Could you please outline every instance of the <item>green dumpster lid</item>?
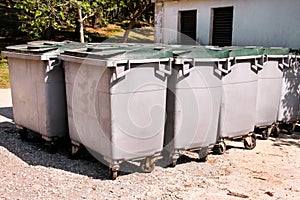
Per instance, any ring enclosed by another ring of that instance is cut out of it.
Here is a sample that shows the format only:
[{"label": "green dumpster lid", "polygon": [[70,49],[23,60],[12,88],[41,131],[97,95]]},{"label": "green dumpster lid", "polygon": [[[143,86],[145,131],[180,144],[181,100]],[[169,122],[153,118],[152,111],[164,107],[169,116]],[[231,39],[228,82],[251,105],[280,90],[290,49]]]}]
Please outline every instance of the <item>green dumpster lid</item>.
[{"label": "green dumpster lid", "polygon": [[146,49],[130,50],[125,52],[125,53],[117,55],[110,59],[133,59],[137,60],[146,59],[156,59],[169,58],[173,57],[173,53],[171,51],[163,49],[157,48],[154,48],[150,49]]},{"label": "green dumpster lid", "polygon": [[60,53],[67,49],[76,48],[78,48],[84,46],[84,44],[76,42],[67,41],[61,42],[41,41],[32,41],[34,42],[29,42],[26,44],[10,46],[6,47],[7,50],[18,52],[28,53],[39,54],[53,51],[57,51],[57,53]]},{"label": "green dumpster lid", "polygon": [[43,53],[51,51],[56,50],[59,48],[57,45],[45,46],[47,45],[42,46],[38,45],[15,45],[13,46],[9,46],[5,48],[8,50],[17,52],[38,53]]},{"label": "green dumpster lid", "polygon": [[79,49],[73,50],[66,50],[63,54],[69,55],[77,57],[84,57],[97,59],[110,60],[130,60],[151,59],[155,59],[170,58],[173,56],[172,52],[164,49],[158,48],[142,48],[138,49],[134,48],[103,48],[97,47],[96,49],[86,48]]},{"label": "green dumpster lid", "polygon": [[206,49],[200,48],[198,49],[189,49],[189,51],[181,52],[176,52],[176,50],[173,51],[175,57],[180,58],[219,58],[217,59],[228,58],[229,56],[229,51],[227,50],[220,50]]},{"label": "green dumpster lid", "polygon": [[288,48],[265,48],[264,50],[264,54],[267,55],[286,55],[290,54],[290,49]]},{"label": "green dumpster lid", "polygon": [[235,48],[231,49],[229,54],[231,58],[232,57],[237,57],[248,56],[252,56],[263,55],[264,51],[265,50],[261,47],[245,47],[243,48]]}]

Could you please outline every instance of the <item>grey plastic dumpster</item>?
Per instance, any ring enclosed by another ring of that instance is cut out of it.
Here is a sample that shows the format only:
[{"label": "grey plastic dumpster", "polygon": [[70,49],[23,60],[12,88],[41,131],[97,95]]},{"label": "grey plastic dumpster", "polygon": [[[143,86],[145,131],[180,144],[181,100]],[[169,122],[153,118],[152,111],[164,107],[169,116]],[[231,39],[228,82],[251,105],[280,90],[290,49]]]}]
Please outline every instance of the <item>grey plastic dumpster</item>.
[{"label": "grey plastic dumpster", "polygon": [[286,51],[286,55],[282,56],[284,68],[280,102],[278,114],[278,118],[277,118],[280,129],[284,129],[289,132],[293,131],[297,122],[300,118],[300,111],[299,107],[300,103],[300,88],[299,90],[300,82],[300,72],[299,65],[294,60],[291,55],[287,55],[287,49]]},{"label": "grey plastic dumpster", "polygon": [[98,48],[96,52],[89,52],[85,49],[71,51],[67,51],[59,57],[64,61],[68,110],[69,129],[74,151],[75,154],[78,145],[83,144],[97,159],[103,159],[109,163],[111,178],[115,179],[118,175],[120,164],[124,161],[136,160],[141,162],[141,167],[145,172],[150,172],[154,169],[155,163],[163,148],[163,138],[165,118],[166,91],[167,83],[166,79],[171,70],[170,68],[172,54],[166,51],[149,49],[129,50],[125,48],[122,50],[100,51]]},{"label": "grey plastic dumpster", "polygon": [[168,81],[167,106],[167,120],[165,130],[164,146],[167,153],[169,163],[174,167],[180,154],[186,150],[198,152],[200,160],[205,160],[208,153],[208,149],[216,144],[219,115],[222,90],[222,82],[221,84],[222,71],[217,68],[226,63],[230,51],[215,51],[202,48],[204,47],[192,48],[190,45],[190,48],[172,49],[176,57],[174,61],[172,74]]},{"label": "grey plastic dumpster", "polygon": [[255,124],[256,116],[255,112],[257,99],[257,91],[258,75],[257,77],[258,66],[262,64],[263,53],[263,49],[259,48],[257,49],[253,48],[242,48],[244,49],[233,48],[230,53],[227,67],[223,70],[222,83],[223,93],[222,98],[219,124],[218,141],[213,150],[217,153],[224,153],[226,146],[224,139],[242,139],[246,149],[253,149],[256,145],[256,137],[253,132]]},{"label": "grey plastic dumpster", "polygon": [[279,111],[279,107],[281,95],[281,91],[283,78],[283,74],[289,66],[289,49],[279,48],[265,48],[264,53],[265,57],[264,64],[258,74],[258,92],[257,101],[256,118],[256,122],[255,133],[261,134],[263,139],[267,139],[271,135],[278,138],[279,130],[277,124],[276,124]]},{"label": "grey plastic dumpster", "polygon": [[8,57],[9,70],[10,76],[13,107],[14,120],[20,131],[21,139],[27,139],[27,129],[40,133],[45,140],[49,143],[49,149],[51,152],[56,149],[53,148],[54,140],[60,137],[64,137],[68,132],[65,91],[64,72],[59,60],[57,59],[57,55],[61,52],[60,48],[65,48],[66,44],[77,46],[78,43],[69,42],[61,43],[41,41],[37,41],[24,45],[19,45],[7,47],[7,50],[2,52],[3,55]]}]

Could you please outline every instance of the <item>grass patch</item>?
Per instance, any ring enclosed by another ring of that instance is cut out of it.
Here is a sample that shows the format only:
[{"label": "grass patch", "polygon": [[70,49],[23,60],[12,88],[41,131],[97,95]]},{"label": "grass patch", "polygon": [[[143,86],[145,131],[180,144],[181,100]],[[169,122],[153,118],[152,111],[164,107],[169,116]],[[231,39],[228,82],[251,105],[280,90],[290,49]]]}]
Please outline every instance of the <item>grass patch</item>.
[{"label": "grass patch", "polygon": [[0,87],[1,89],[6,88],[10,88],[9,75],[8,64],[6,60],[0,58]]},{"label": "grass patch", "polygon": [[[123,41],[123,36],[125,32],[125,28],[124,30],[121,26],[115,25],[109,25],[106,27],[98,28],[94,29],[90,27],[86,27],[85,29],[86,33],[88,33],[94,35],[95,37],[102,38],[102,42],[110,42],[114,43]],[[154,28],[152,27],[144,27],[140,28],[135,28],[132,30],[130,32],[128,40],[129,43],[153,43],[154,41]],[[96,38],[96,41],[91,41],[93,42],[97,42]]]}]

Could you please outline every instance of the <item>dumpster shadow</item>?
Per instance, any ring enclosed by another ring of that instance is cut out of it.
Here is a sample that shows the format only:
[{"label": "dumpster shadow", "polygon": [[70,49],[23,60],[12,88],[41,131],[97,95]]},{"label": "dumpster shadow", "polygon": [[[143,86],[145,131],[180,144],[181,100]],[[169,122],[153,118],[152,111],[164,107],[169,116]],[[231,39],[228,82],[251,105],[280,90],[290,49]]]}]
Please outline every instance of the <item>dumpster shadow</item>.
[{"label": "dumpster shadow", "polygon": [[13,120],[13,112],[12,107],[1,107],[0,110],[0,116],[6,117],[7,118]]},{"label": "dumpster shadow", "polygon": [[59,140],[57,147],[57,153],[53,154],[48,153],[45,144],[45,142],[40,135],[35,133],[29,132],[28,141],[22,141],[19,136],[16,128],[6,123],[0,123],[0,145],[29,165],[34,166],[41,166],[53,168],[78,174],[85,176],[91,177],[95,179],[100,179],[105,180],[109,179],[107,166],[104,165],[95,159],[90,155],[86,151],[79,159],[75,160],[69,159],[69,151],[70,143],[67,139]]},{"label": "dumpster shadow", "polygon": [[[238,149],[245,150],[245,148],[243,147],[231,145],[226,145],[226,151],[230,150],[231,149]],[[216,155],[218,155],[217,153]]]},{"label": "dumpster shadow", "polygon": [[[79,155],[76,159],[71,159],[70,156],[71,142],[66,138],[57,141],[57,153],[53,154],[50,154],[47,149],[47,145],[45,145],[45,140],[42,139],[41,135],[33,132],[29,132],[27,141],[22,141],[14,124],[6,122],[4,123],[0,123],[0,145],[29,165],[34,166],[41,166],[53,168],[62,170],[81,175],[90,177],[96,179],[106,180],[110,180],[109,174],[109,170],[108,165],[104,162],[100,162],[96,159],[83,147]],[[138,164],[134,162],[123,162],[120,166],[120,176],[123,176],[135,173],[142,173]]]},{"label": "dumpster shadow", "polygon": [[0,131],[2,129],[15,128],[15,124],[10,122],[1,122],[0,125]]},{"label": "dumpster shadow", "polygon": [[[198,158],[199,156],[198,157],[197,153],[190,151],[186,151],[182,154],[180,154],[179,159],[178,157],[176,165],[184,164],[194,162],[199,162],[197,163],[205,162]],[[171,162],[172,161],[168,160],[168,156],[166,156],[162,155],[162,159],[158,160],[156,165],[163,168],[166,168],[171,166]],[[210,153],[209,151],[208,156]]]},{"label": "dumpster shadow", "polygon": [[279,137],[277,138],[270,138],[270,140],[274,142],[273,145],[274,146],[280,147],[283,146],[289,146],[287,147],[294,146],[300,148],[300,132],[293,132],[292,134],[280,133]]}]

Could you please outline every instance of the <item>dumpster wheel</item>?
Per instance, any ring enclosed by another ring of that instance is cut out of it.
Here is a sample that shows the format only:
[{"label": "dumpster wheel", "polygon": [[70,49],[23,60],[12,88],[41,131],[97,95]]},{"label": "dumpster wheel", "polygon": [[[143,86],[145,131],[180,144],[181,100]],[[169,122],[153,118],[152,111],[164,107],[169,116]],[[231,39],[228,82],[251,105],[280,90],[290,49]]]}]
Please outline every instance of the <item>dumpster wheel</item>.
[{"label": "dumpster wheel", "polygon": [[109,175],[112,180],[114,180],[118,177],[119,173],[119,168],[121,167],[117,164],[115,165],[114,165],[110,167],[109,168]]},{"label": "dumpster wheel", "polygon": [[55,154],[57,151],[57,146],[55,142],[53,141],[47,141],[46,144],[47,152],[51,154]]},{"label": "dumpster wheel", "polygon": [[21,140],[24,141],[28,141],[28,130],[27,129],[22,127],[18,127],[18,132]]},{"label": "dumpster wheel", "polygon": [[147,157],[147,158],[143,160],[140,164],[141,170],[146,173],[150,173],[154,170],[156,161],[157,161],[157,157]]},{"label": "dumpster wheel", "polygon": [[175,153],[171,155],[170,154],[169,160],[169,164],[170,162],[169,167],[173,168],[176,167],[178,159],[179,159],[180,155],[180,154],[181,153],[177,152]]},{"label": "dumpster wheel", "polygon": [[250,134],[252,135],[249,135],[244,138],[243,139],[245,149],[250,150],[254,149],[256,146],[256,135],[254,134]]},{"label": "dumpster wheel", "polygon": [[80,146],[72,144],[71,149],[71,151],[69,153],[69,159],[75,159],[73,160],[79,159],[81,153],[82,147],[83,146]]},{"label": "dumpster wheel", "polygon": [[199,161],[202,162],[206,162],[208,159],[208,148],[206,147],[204,148],[203,148],[198,151]]},{"label": "dumpster wheel", "polygon": [[294,131],[297,123],[295,122],[291,123],[288,123],[287,126],[286,131],[287,129],[288,134],[292,134]]},{"label": "dumpster wheel", "polygon": [[275,124],[273,124],[269,129],[270,134],[271,136],[276,138],[279,137],[280,130],[278,126]]},{"label": "dumpster wheel", "polygon": [[173,168],[176,167],[177,163],[177,158],[171,158],[171,161],[169,166]]},{"label": "dumpster wheel", "polygon": [[221,155],[225,153],[226,149],[226,143],[224,141],[220,141],[222,142],[218,142],[217,145],[216,143],[212,150],[215,154],[217,154]]},{"label": "dumpster wheel", "polygon": [[264,128],[261,132],[262,138],[263,140],[267,140],[269,138],[270,134],[270,131],[271,133],[269,126],[268,128]]}]

